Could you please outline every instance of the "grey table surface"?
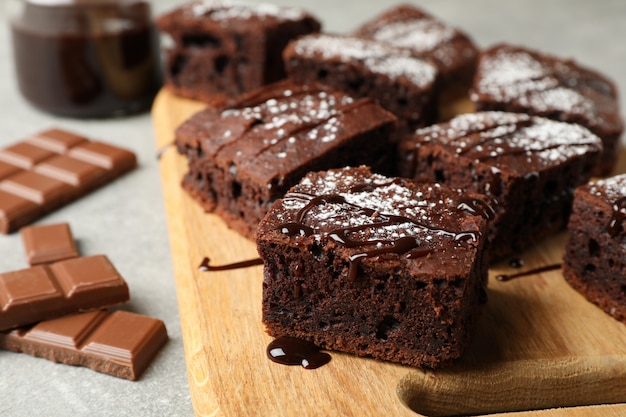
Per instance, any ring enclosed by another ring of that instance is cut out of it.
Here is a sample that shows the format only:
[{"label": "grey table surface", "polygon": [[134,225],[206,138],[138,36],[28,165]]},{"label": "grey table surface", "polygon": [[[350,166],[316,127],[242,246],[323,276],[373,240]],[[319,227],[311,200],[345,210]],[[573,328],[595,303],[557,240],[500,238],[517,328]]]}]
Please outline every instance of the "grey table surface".
[{"label": "grey table surface", "polygon": [[[69,222],[83,254],[107,254],[128,282],[132,301],[124,308],[164,320],[170,336],[169,342],[139,381],[131,382],[81,368],[56,364],[25,355],[0,351],[0,416],[188,416],[194,413],[189,393],[164,207],[150,115],[103,120],[79,120],[55,117],[35,110],[22,99],[16,85],[6,9],[3,0],[0,6],[0,146],[4,146],[45,128],[56,126],[131,148],[139,157],[139,168],[121,179],[41,219],[37,223]],[[626,87],[626,4],[625,0],[532,0],[520,1],[476,0],[425,0],[414,3],[469,33],[481,48],[503,41],[524,45],[564,57],[572,57],[581,63],[601,71],[616,81],[620,89],[623,104]],[[275,0],[277,4],[303,6],[321,18],[327,32],[345,32],[398,2],[369,0]],[[0,271],[10,271],[26,267],[21,238],[17,233],[8,236],[0,235]],[[159,14],[182,2],[174,0],[153,0],[154,15]]]}]

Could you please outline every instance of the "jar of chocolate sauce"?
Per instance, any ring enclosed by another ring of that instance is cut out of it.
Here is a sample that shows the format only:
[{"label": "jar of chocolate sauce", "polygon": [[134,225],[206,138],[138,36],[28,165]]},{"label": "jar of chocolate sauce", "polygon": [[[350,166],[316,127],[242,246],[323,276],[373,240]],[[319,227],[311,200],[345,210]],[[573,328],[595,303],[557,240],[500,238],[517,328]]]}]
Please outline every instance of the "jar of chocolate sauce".
[{"label": "jar of chocolate sauce", "polygon": [[161,83],[157,30],[151,16],[150,3],[144,0],[10,0],[11,29],[16,73],[20,91],[29,102],[41,110],[57,115],[81,118],[99,118],[130,114],[148,110]]}]

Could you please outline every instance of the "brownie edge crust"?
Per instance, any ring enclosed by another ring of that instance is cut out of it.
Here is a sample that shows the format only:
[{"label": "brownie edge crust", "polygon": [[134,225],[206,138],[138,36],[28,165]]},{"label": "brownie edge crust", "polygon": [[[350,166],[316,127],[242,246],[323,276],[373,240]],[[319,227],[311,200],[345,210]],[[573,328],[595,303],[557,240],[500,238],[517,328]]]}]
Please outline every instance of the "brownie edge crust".
[{"label": "brownie edge crust", "polygon": [[319,32],[321,24],[314,16],[300,8],[235,0],[198,0],[188,2],[160,16],[156,21],[160,31],[171,38],[173,45],[165,50],[166,58],[164,64],[165,86],[176,95],[206,102],[211,104],[216,100],[234,96],[285,78],[286,74],[281,55],[284,48],[290,40],[305,34]]},{"label": "brownie edge crust", "polygon": [[312,341],[320,347],[419,367],[434,368],[461,356],[470,339],[486,295],[484,288],[487,282],[487,260],[483,253],[486,240],[486,218],[481,215],[486,206],[476,196],[435,184],[418,184],[406,179],[390,178],[370,172],[369,168],[359,167],[309,173],[302,181],[274,204],[259,226],[257,233],[257,247],[264,264],[263,299],[263,321],[272,336],[290,336]]},{"label": "brownie edge crust", "polygon": [[626,174],[622,174],[576,188],[572,214],[568,225],[569,233],[563,261],[563,274],[569,284],[591,302],[597,305],[609,315],[626,324],[626,231],[623,224],[626,219]]},{"label": "brownie edge crust", "polygon": [[601,73],[583,66],[572,60],[565,59],[522,47],[505,44],[498,44],[482,52],[470,96],[478,111],[487,111],[492,110],[524,113],[583,126],[602,139],[603,149],[601,158],[596,165],[593,172],[595,176],[606,176],[613,172],[619,156],[620,138],[624,129],[624,122],[621,115],[617,88],[613,82]]},{"label": "brownie edge crust", "polygon": [[391,147],[387,139],[395,127],[396,118],[368,98],[357,99],[316,84],[296,85],[287,80],[269,85],[240,96],[227,105],[215,108],[210,107],[193,115],[176,130],[176,145],[180,153],[186,156],[189,162],[189,170],[183,180],[183,187],[206,211],[219,214],[229,227],[253,240],[256,227],[272,203],[300,180],[307,172],[360,164],[377,167],[382,171],[391,161]]}]

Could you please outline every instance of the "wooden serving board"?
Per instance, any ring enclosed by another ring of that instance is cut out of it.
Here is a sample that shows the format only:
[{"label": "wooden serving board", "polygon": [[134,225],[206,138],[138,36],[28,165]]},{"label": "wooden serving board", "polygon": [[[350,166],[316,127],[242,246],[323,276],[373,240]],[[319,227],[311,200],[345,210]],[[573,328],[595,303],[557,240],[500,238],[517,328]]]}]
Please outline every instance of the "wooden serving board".
[{"label": "wooden serving board", "polygon": [[[172,149],[162,155],[160,163],[191,396],[196,414],[202,416],[419,416],[407,406],[428,415],[475,414],[548,408],[540,411],[518,412],[506,416],[626,416],[626,405],[619,404],[557,409],[549,407],[626,402],[626,327],[609,317],[569,287],[558,270],[505,282],[495,281],[496,274],[518,272],[504,262],[490,270],[489,299],[473,344],[460,362],[440,371],[426,372],[399,365],[333,352],[330,364],[313,371],[278,365],[268,360],[264,351],[271,338],[265,334],[261,319],[262,267],[208,273],[197,270],[204,256],[208,256],[217,264],[236,262],[257,257],[254,243],[229,230],[217,216],[205,213],[179,186],[186,169],[186,159]],[[158,150],[172,143],[176,127],[204,105],[175,97],[163,90],[154,102],[153,115]],[[563,233],[547,240],[519,256],[527,269],[560,262],[567,234]]]}]

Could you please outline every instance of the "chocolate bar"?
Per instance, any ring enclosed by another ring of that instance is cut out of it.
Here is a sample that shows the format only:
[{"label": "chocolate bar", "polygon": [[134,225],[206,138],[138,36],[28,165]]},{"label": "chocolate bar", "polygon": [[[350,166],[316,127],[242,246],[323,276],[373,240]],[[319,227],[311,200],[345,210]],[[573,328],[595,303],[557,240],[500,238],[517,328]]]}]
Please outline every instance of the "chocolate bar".
[{"label": "chocolate bar", "polygon": [[28,263],[32,266],[41,264],[54,262],[79,256],[71,231],[69,224],[65,223],[25,227],[21,229],[21,234],[23,241]]},{"label": "chocolate bar", "polygon": [[16,352],[22,352],[56,362],[87,367],[96,371],[131,380],[137,380],[168,339],[166,328],[161,320],[125,311],[110,312],[101,310],[71,315],[42,322],[30,328],[23,328],[0,333],[0,348]]},{"label": "chocolate bar", "polygon": [[96,255],[65,260],[47,265],[40,265],[16,271],[0,274],[0,330],[5,330],[82,311],[93,310],[129,301],[129,291],[126,283],[105,255]]},{"label": "chocolate bar", "polygon": [[135,167],[137,163],[135,154],[129,150],[98,141],[92,141],[85,137],[59,129],[51,129],[32,136],[0,150],[0,232],[7,234],[68,203],[109,182]]}]

